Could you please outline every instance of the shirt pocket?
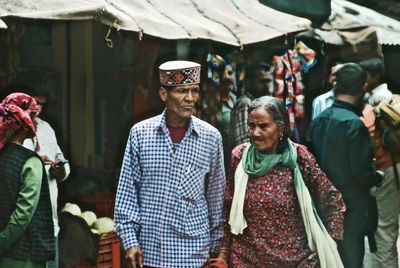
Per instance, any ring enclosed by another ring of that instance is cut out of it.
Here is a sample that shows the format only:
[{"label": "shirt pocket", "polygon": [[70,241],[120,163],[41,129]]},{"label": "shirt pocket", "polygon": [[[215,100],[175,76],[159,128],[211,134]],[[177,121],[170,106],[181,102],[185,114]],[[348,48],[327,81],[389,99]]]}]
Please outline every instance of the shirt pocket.
[{"label": "shirt pocket", "polygon": [[178,193],[182,199],[190,203],[196,204],[203,196],[204,198],[205,179],[208,171],[204,168],[196,165],[189,165],[184,168],[183,173],[180,178],[178,190]]},{"label": "shirt pocket", "polygon": [[174,213],[170,223],[173,229],[183,238],[190,239],[202,237],[206,241],[208,241],[207,234],[209,232],[208,227],[208,213],[207,204],[205,200],[205,180],[208,171],[203,167],[196,165],[192,165],[188,164],[183,167],[179,179],[178,191],[177,194],[178,202],[176,205]]}]

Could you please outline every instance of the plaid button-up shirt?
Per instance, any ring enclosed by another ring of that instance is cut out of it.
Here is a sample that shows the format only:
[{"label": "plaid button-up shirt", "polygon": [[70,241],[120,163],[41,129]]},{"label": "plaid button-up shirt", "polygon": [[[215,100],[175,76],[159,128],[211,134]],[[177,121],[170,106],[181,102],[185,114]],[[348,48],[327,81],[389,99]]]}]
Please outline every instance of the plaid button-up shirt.
[{"label": "plaid button-up shirt", "polygon": [[221,135],[216,129],[207,123],[192,116],[188,130],[175,152],[166,124],[165,113],[138,123],[131,129],[126,148],[117,192],[115,210],[115,230],[121,238],[125,249],[135,246],[140,246],[143,251],[144,265],[154,267],[201,267],[209,257],[209,253],[218,250],[223,233],[223,219],[222,215],[225,180]]},{"label": "plaid button-up shirt", "polygon": [[246,92],[245,95],[241,96],[237,101],[231,113],[231,126],[232,144],[231,148],[233,148],[240,144],[245,142],[249,142],[250,140],[248,133],[248,128],[247,124],[248,116],[248,110],[253,98],[253,97],[250,93]]}]

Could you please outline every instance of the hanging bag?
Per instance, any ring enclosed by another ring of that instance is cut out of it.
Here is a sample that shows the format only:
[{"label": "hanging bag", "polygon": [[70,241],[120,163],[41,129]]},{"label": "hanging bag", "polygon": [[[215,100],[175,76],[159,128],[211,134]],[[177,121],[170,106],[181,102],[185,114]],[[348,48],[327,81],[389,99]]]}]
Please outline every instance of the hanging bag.
[{"label": "hanging bag", "polygon": [[395,156],[400,154],[400,95],[394,94],[389,100],[383,101],[373,109],[376,117],[375,124],[377,133],[382,139],[382,143],[384,148],[390,152],[394,173],[396,180],[397,188],[400,189],[399,180],[399,176],[396,164]]}]

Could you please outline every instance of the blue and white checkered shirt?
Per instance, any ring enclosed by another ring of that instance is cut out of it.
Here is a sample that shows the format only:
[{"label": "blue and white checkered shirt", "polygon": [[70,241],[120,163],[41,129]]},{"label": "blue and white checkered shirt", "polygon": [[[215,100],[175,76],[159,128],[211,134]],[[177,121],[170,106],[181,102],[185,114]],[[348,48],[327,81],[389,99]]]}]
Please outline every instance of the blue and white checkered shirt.
[{"label": "blue and white checkered shirt", "polygon": [[140,245],[143,252],[144,265],[154,267],[201,267],[209,257],[209,253],[218,250],[223,233],[223,206],[225,179],[221,134],[212,126],[192,115],[189,127],[177,150],[174,152],[171,138],[165,122],[165,111],[160,115],[140,122],[131,129],[124,156],[116,198],[115,213],[115,225],[116,231],[121,238],[125,249]]}]

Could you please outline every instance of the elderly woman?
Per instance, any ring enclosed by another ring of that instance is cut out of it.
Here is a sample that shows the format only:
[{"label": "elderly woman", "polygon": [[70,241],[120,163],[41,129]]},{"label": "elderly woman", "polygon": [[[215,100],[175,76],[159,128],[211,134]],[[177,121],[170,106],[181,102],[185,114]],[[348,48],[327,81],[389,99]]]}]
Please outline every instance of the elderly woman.
[{"label": "elderly woman", "polygon": [[36,102],[31,96],[20,93],[14,93],[6,97],[0,104],[0,220],[0,267],[27,268],[46,268],[46,262],[54,258],[54,237],[51,206],[47,180],[40,157],[34,152],[23,147],[22,144],[26,138],[32,138],[35,134],[35,127],[33,118],[38,109]]},{"label": "elderly woman", "polygon": [[248,129],[251,142],[242,144],[233,149],[231,160],[231,169],[228,179],[226,193],[226,205],[228,218],[225,230],[223,244],[219,256],[214,262],[214,267],[223,267],[225,263],[230,263],[231,267],[325,267],[330,268],[343,267],[333,239],[342,239],[343,233],[343,214],[346,209],[341,195],[318,166],[314,157],[303,145],[293,143],[289,138],[291,133],[289,123],[289,119],[284,104],[276,98],[266,96],[254,100],[249,108]]}]

